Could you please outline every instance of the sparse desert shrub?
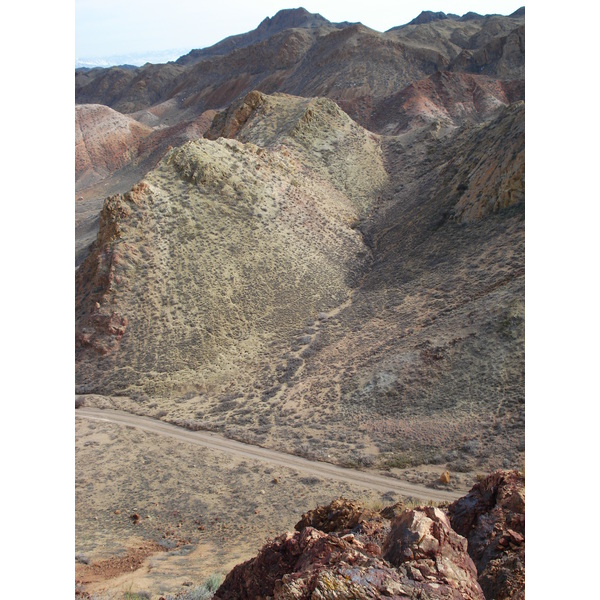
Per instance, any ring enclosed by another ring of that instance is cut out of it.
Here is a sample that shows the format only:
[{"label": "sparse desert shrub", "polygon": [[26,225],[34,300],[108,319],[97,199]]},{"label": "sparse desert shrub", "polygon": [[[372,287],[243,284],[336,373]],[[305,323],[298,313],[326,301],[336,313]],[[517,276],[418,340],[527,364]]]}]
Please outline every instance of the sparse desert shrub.
[{"label": "sparse desert shrub", "polygon": [[321,479],[313,476],[311,477],[303,477],[298,480],[303,484],[311,486],[315,485],[321,482]]},{"label": "sparse desert shrub", "polygon": [[411,466],[412,462],[409,456],[402,454],[397,454],[385,460],[385,467],[390,468],[396,468],[403,469]]},{"label": "sparse desert shrub", "polygon": [[151,596],[149,592],[144,591],[140,592],[136,592],[126,591],[123,596],[124,600],[150,600]]},{"label": "sparse desert shrub", "polygon": [[177,593],[176,595],[166,595],[166,600],[209,600],[211,599],[223,580],[223,577],[219,574],[211,574],[204,583],[185,591]]},{"label": "sparse desert shrub", "polygon": [[457,460],[451,465],[453,470],[460,473],[464,473],[468,472],[472,470],[472,466],[470,462],[469,461],[460,459],[461,460]]},{"label": "sparse desert shrub", "polygon": [[302,359],[306,359],[313,355],[314,355],[315,351],[313,347],[309,346],[306,349],[301,352],[300,356]]},{"label": "sparse desert shrub", "polygon": [[207,579],[204,584],[208,591],[215,593],[216,591],[223,581],[223,577],[219,574],[211,574]]},{"label": "sparse desert shrub", "polygon": [[476,440],[470,440],[463,445],[462,448],[463,451],[470,454],[476,454],[479,448],[479,442]]}]

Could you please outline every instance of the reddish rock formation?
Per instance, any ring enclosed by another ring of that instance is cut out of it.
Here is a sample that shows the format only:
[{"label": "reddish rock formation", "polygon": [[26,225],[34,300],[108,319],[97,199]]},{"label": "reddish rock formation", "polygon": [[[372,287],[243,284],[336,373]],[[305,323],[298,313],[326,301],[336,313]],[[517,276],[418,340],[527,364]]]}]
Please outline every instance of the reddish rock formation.
[{"label": "reddish rock formation", "polygon": [[510,598],[524,599],[525,557],[525,477],[514,471],[497,471],[475,485],[468,495],[458,500],[449,506],[448,510],[453,529],[468,539],[469,555],[473,558],[479,574],[479,582],[487,597],[499,600]]},{"label": "reddish rock formation", "polygon": [[409,579],[418,583],[424,597],[437,598],[483,598],[477,579],[475,567],[467,552],[467,541],[453,530],[447,517],[441,509],[432,507],[425,507],[421,509],[407,510],[393,522],[391,531],[384,545],[384,558],[399,569]]},{"label": "reddish rock formation", "polygon": [[357,502],[341,498],[335,500],[327,506],[322,506],[302,515],[302,519],[295,525],[295,529],[300,531],[306,527],[312,527],[327,533],[334,532],[343,537],[349,536],[363,544],[370,554],[376,556],[381,555],[381,549],[390,531],[390,521],[403,510],[404,506],[399,504],[387,508],[387,512],[378,512],[365,508]]},{"label": "reddish rock formation", "polygon": [[424,79],[419,80],[381,102],[374,113],[370,122],[371,127],[388,135],[397,134],[403,131],[432,123],[438,123],[450,126],[456,126],[467,123],[477,123],[490,115],[500,107],[524,99],[524,80],[504,81],[481,75],[440,71]]},{"label": "reddish rock formation", "polygon": [[[296,526],[296,533],[286,533],[267,543],[256,557],[236,567],[230,572],[214,597],[225,600],[296,599],[375,599],[384,598],[407,599],[485,599],[524,598],[524,477],[515,472],[497,471],[473,487],[470,493],[450,506],[446,512],[440,508],[428,507],[404,510],[400,503],[377,512],[363,507],[360,503],[341,498],[304,514]],[[375,535],[380,544],[365,536],[365,531]]]},{"label": "reddish rock formation", "polygon": [[88,185],[102,179],[130,162],[137,154],[139,145],[143,139],[152,133],[152,129],[130,117],[122,114],[106,106],[94,104],[76,106],[75,115],[75,158],[76,180],[78,187]]},{"label": "reddish rock formation", "polygon": [[123,249],[117,249],[113,243],[121,237],[123,228],[127,226],[127,221],[131,214],[131,205],[141,205],[149,187],[144,183],[140,183],[124,196],[116,195],[107,199],[100,216],[100,233],[92,248],[89,258],[76,273],[76,290],[77,294],[76,307],[77,320],[76,333],[76,348],[92,347],[99,355],[109,354],[118,348],[120,341],[127,329],[128,319],[111,306],[115,285],[122,284],[127,278],[126,274],[135,258],[137,250],[129,244]]},{"label": "reddish rock formation", "polygon": [[[341,499],[304,515],[297,528],[304,523],[315,522],[332,532],[327,534],[308,525],[295,533],[286,533],[266,545],[257,557],[233,569],[217,592],[214,598],[231,599],[256,599],[270,597],[280,599],[318,598],[355,599],[397,598],[446,599],[484,599],[476,578],[476,569],[466,551],[467,541],[452,530],[448,519],[440,509],[430,507],[405,511],[391,523],[380,513],[365,510],[356,503]],[[361,541],[360,534],[366,530],[386,531],[383,558],[378,545]],[[345,533],[354,524],[353,534]],[[342,531],[332,531],[338,525]]]}]

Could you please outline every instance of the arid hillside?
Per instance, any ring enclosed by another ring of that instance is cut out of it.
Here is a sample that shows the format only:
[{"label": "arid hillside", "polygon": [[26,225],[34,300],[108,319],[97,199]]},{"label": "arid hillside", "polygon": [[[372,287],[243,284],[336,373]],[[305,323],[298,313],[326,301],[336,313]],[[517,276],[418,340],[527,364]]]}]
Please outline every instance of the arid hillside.
[{"label": "arid hillside", "polygon": [[[224,377],[238,379],[237,372],[250,372],[254,360],[274,344],[289,340],[305,321],[346,301],[370,257],[355,227],[387,181],[383,154],[375,136],[360,128],[330,100],[273,97],[252,93],[235,113],[243,113],[247,106],[254,107],[254,117],[237,136],[245,141],[200,139],[172,150],[130,193],[109,198],[102,211],[99,237],[92,252],[78,270],[78,378],[90,392],[188,393],[222,388]],[[330,159],[332,143],[346,152]],[[368,168],[369,177],[360,176],[360,168]]]},{"label": "arid hillside", "polygon": [[[332,23],[301,8],[281,11],[251,32],[230,37],[209,48],[194,50],[173,63],[130,68],[117,67],[76,70],[76,104],[96,106],[78,109],[77,134],[92,144],[89,151],[78,141],[76,158],[79,171],[76,191],[77,245],[76,265],[80,263],[98,230],[98,216],[105,198],[110,194],[125,193],[153,167],[167,150],[204,134],[215,112],[255,90],[270,94],[281,92],[304,97],[327,97],[333,100],[359,124],[374,132],[392,134],[433,121],[448,126],[479,122],[500,106],[524,99],[524,10],[509,16],[467,14],[462,17],[425,12],[410,23],[381,34],[358,23]],[[125,115],[145,126],[123,146],[124,125],[115,126]],[[98,160],[90,164],[88,152],[96,153]],[[144,137],[144,144],[137,148],[140,136]],[[154,134],[145,137],[149,126]]]},{"label": "arid hillside", "polygon": [[109,197],[102,212],[98,239],[77,273],[77,393],[119,396],[114,405],[146,414],[149,399],[158,398],[166,419],[332,460],[392,468],[427,464],[450,465],[453,470],[469,471],[521,464],[524,450],[523,362],[524,140],[522,102],[498,110],[489,121],[450,130],[430,125],[395,136],[378,136],[356,125],[332,100],[252,93],[217,116],[205,137],[169,151],[161,163],[127,194]]}]

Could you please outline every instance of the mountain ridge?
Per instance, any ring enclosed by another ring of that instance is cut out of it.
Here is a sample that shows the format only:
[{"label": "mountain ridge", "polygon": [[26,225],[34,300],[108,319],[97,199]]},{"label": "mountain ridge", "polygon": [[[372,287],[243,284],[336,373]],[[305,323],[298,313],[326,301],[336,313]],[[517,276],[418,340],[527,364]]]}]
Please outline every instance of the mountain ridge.
[{"label": "mountain ridge", "polygon": [[275,34],[287,29],[300,28],[339,28],[347,26],[349,22],[337,23],[332,23],[317,13],[313,14],[301,7],[294,9],[284,9],[279,11],[272,17],[267,17],[259,24],[257,28],[249,32],[228,37],[214,45],[203,49],[195,49],[175,61],[178,64],[187,65],[209,57],[226,54],[234,50],[241,49],[253,44],[263,41]]}]

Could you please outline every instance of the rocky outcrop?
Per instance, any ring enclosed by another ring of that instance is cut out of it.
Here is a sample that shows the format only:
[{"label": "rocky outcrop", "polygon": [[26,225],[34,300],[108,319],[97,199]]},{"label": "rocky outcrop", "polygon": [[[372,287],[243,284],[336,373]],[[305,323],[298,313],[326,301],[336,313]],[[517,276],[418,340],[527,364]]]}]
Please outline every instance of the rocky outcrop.
[{"label": "rocky outcrop", "polygon": [[[234,568],[214,596],[224,600],[291,599],[377,599],[381,598],[445,600],[524,598],[524,477],[515,472],[497,471],[475,486],[468,495],[444,509],[429,506],[406,510],[400,503],[375,512],[357,502],[341,498],[306,513],[296,525],[296,533],[286,533],[267,543],[256,557]],[[376,532],[379,543],[365,537],[365,531]]]},{"label": "rocky outcrop", "polygon": [[451,185],[457,200],[453,210],[454,216],[459,222],[476,221],[509,208],[523,205],[525,201],[525,143],[524,102],[517,102],[499,113],[485,128],[486,143],[483,147],[479,142],[483,137],[484,127],[476,128],[460,137],[466,146],[470,146],[470,152],[465,152],[461,158],[456,157],[448,164],[447,173],[455,172]]},{"label": "rocky outcrop", "polygon": [[[395,510],[377,512],[363,509],[359,504],[339,498],[331,504],[306,514],[296,527],[299,531],[285,534],[268,543],[255,558],[233,569],[214,597],[225,599],[254,599],[263,598],[290,599],[308,598],[363,599],[369,598],[472,599],[483,600],[484,596],[477,582],[475,566],[466,551],[467,541],[451,529],[449,520],[441,509],[430,507],[404,511],[394,518]],[[378,531],[383,541],[381,546],[362,537],[365,530]],[[317,529],[305,523],[319,524],[324,530]]]},{"label": "rocky outcrop", "polygon": [[112,353],[118,349],[121,340],[127,329],[128,319],[112,301],[116,287],[120,286],[134,267],[138,255],[136,249],[130,246],[124,251],[123,247],[119,247],[118,242],[126,230],[133,211],[143,203],[149,187],[141,182],[125,195],[116,195],[107,199],[100,216],[100,231],[88,257],[76,273],[76,346],[77,350],[87,349],[102,356]]},{"label": "rocky outcrop", "polygon": [[476,565],[480,584],[487,598],[493,598],[497,600],[524,598],[525,562],[525,477],[516,471],[497,471],[476,484],[468,495],[456,501],[448,507],[448,512],[453,529],[458,532],[468,540],[469,553]]},{"label": "rocky outcrop", "polygon": [[525,28],[523,24],[504,35],[493,37],[481,45],[471,48],[466,48],[455,58],[450,66],[451,70],[483,74],[497,77],[502,79],[517,78],[523,78],[525,70]]}]

